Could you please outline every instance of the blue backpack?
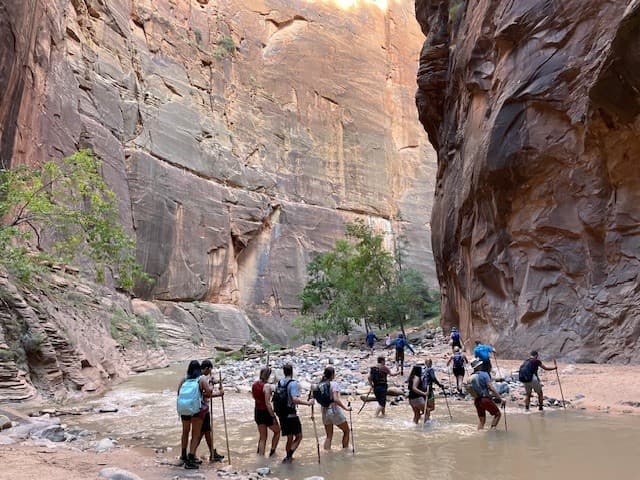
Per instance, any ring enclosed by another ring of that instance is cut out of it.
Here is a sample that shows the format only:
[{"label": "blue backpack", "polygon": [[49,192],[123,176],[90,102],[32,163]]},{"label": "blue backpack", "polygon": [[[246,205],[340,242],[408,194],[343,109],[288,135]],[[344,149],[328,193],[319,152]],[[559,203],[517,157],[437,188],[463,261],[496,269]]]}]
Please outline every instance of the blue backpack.
[{"label": "blue backpack", "polygon": [[460,335],[458,331],[453,331],[451,335],[451,338],[454,343],[459,343],[460,339]]},{"label": "blue backpack", "polygon": [[462,355],[458,352],[454,354],[453,361],[453,367],[458,369],[460,368],[464,368],[464,359]]},{"label": "blue backpack", "polygon": [[179,392],[177,400],[177,411],[179,415],[195,415],[200,412],[202,397],[199,384],[199,378],[193,379],[186,379],[181,386]]}]

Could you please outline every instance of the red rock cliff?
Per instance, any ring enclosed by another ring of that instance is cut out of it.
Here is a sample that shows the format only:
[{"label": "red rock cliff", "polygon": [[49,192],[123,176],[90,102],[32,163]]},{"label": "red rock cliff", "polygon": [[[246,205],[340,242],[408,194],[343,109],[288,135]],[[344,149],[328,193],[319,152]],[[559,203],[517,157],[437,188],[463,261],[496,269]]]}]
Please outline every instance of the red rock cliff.
[{"label": "red rock cliff", "polygon": [[438,173],[432,221],[432,241],[443,298],[443,317],[446,325],[459,324],[466,338],[492,341],[503,355],[522,356],[535,347],[547,357],[558,356],[568,359],[640,363],[640,169],[638,165],[640,122],[640,1],[584,1],[416,0],[416,15],[427,37],[420,57],[417,102],[421,120],[438,152]]}]

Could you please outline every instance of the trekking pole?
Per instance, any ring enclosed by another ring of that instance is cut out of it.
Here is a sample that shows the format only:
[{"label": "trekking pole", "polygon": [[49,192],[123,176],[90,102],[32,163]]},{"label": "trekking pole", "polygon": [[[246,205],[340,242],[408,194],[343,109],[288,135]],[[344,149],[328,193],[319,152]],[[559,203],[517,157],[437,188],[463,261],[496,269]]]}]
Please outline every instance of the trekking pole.
[{"label": "trekking pole", "polygon": [[504,381],[504,377],[502,375],[501,370],[498,364],[497,356],[496,356],[494,352],[494,359],[496,364],[496,368],[498,373],[499,378],[503,379]]},{"label": "trekking pole", "polygon": [[[222,395],[221,398],[222,407],[224,424],[225,436],[226,442],[227,456],[229,465],[231,465],[231,458],[230,454],[229,441],[227,425],[226,413],[224,399],[224,395]],[[222,389],[222,375],[220,369],[219,371],[219,378],[220,386]]]},{"label": "trekking pole", "polygon": [[[312,404],[311,407],[311,416],[316,442],[318,460],[318,464],[320,464],[320,448],[319,439],[317,431],[316,422],[314,414],[314,404]],[[309,394],[309,399],[311,395],[311,391]]]},{"label": "trekking pole", "polygon": [[449,389],[451,389],[451,378],[450,373],[448,365],[447,367],[448,381]]},{"label": "trekking pole", "polygon": [[[353,427],[352,418],[352,410],[350,409],[349,412],[350,427],[351,431],[352,449],[352,454],[355,455],[355,435]],[[351,401],[348,401],[348,405],[349,409],[351,406]]]},{"label": "trekking pole", "polygon": [[444,388],[442,390],[445,397],[445,401],[448,411],[450,418],[451,422],[453,420],[449,405],[448,403],[447,394]]},{"label": "trekking pole", "polygon": [[368,400],[368,398],[371,393],[373,389],[373,387],[370,387],[370,389],[368,393],[366,395],[365,400],[363,400],[363,403],[361,407],[357,413],[359,415],[361,411],[362,411],[366,404]]},{"label": "trekking pole", "polygon": [[502,403],[503,409],[504,420],[505,426],[505,432],[508,432],[507,422],[506,405],[507,401],[505,400],[503,400],[503,405]]},{"label": "trekking pole", "polygon": [[557,364],[555,358],[554,360],[554,364],[556,371],[557,378],[560,391],[562,400],[563,409],[566,411],[566,407],[563,393],[560,380]]}]

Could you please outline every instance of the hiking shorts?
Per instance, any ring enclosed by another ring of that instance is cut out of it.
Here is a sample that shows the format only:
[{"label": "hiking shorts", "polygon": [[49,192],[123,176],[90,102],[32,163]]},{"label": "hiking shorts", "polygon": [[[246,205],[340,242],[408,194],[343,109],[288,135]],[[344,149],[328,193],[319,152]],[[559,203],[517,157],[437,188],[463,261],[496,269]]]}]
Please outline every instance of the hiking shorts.
[{"label": "hiking shorts", "polygon": [[425,398],[421,396],[415,398],[409,399],[409,402],[412,407],[417,408],[424,408],[425,404]]},{"label": "hiking shorts", "polygon": [[324,406],[322,409],[322,419],[323,425],[340,425],[346,422],[346,418],[341,408],[331,406],[326,408]]},{"label": "hiking shorts", "polygon": [[460,376],[464,377],[465,373],[465,371],[464,367],[455,367],[454,366],[453,371],[454,376],[458,377]]},{"label": "hiking shorts", "polygon": [[386,384],[382,384],[374,387],[374,394],[376,399],[378,403],[381,407],[385,407],[386,405],[386,400],[388,385]]},{"label": "hiking shorts", "polygon": [[497,405],[493,401],[493,400],[487,397],[479,397],[474,400],[474,402],[477,412],[479,418],[486,418],[486,412],[489,412],[493,416],[499,415],[500,411]]},{"label": "hiking shorts", "polygon": [[262,410],[254,409],[254,419],[257,425],[265,425],[268,427],[272,426],[274,422],[274,418],[270,414],[268,410]]},{"label": "hiking shorts", "polygon": [[534,375],[531,382],[526,382],[524,383],[525,391],[527,396],[531,395],[532,391],[535,391],[538,395],[542,395],[542,391],[541,384],[538,378]]},{"label": "hiking shorts", "polygon": [[297,435],[302,433],[302,429],[300,420],[297,415],[292,417],[280,417],[280,422],[282,435],[286,436],[293,435]]},{"label": "hiking shorts", "polygon": [[399,364],[404,363],[404,350],[396,350],[395,353],[395,361]]}]

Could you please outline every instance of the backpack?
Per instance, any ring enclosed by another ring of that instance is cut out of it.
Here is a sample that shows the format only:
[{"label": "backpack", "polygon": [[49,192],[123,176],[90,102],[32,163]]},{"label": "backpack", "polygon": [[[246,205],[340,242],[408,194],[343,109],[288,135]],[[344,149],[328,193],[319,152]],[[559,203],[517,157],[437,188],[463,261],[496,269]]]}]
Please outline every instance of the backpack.
[{"label": "backpack", "polygon": [[480,397],[480,393],[476,391],[474,387],[473,388],[472,380],[476,374],[475,373],[470,376],[469,381],[464,384],[464,388],[467,394],[468,394],[473,398],[475,399]]},{"label": "backpack", "polygon": [[453,367],[457,369],[464,368],[464,359],[462,355],[463,354],[455,353],[453,359]]},{"label": "backpack", "polygon": [[520,366],[519,371],[519,381],[525,383],[532,382],[534,374],[533,362],[528,359]]},{"label": "backpack", "polygon": [[451,340],[455,343],[459,343],[460,341],[460,335],[458,331],[454,331],[456,332],[452,332],[451,336]]},{"label": "backpack", "polygon": [[193,379],[186,379],[182,384],[180,388],[177,400],[177,411],[179,415],[195,415],[199,413],[201,408],[202,396],[199,384],[199,378]]},{"label": "backpack", "polygon": [[289,395],[288,388],[293,379],[291,379],[283,384],[279,381],[273,394],[272,399],[273,408],[277,416],[284,416],[288,414],[290,410],[289,401]]},{"label": "backpack", "polygon": [[316,389],[313,393],[314,399],[323,407],[328,407],[333,401],[331,397],[330,385],[330,381],[324,381],[319,383]]}]

